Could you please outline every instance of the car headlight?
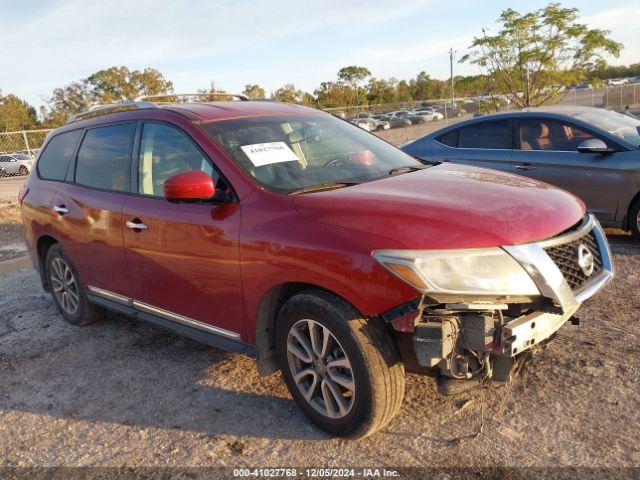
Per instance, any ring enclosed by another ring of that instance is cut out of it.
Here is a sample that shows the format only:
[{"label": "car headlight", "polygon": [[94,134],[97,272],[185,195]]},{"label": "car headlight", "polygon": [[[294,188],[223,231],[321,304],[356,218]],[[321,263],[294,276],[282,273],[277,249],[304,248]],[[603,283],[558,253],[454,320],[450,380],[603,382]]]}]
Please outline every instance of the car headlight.
[{"label": "car headlight", "polygon": [[490,296],[533,296],[541,294],[530,276],[518,262],[501,248],[483,248],[479,249],[435,250],[379,250],[373,252],[373,257],[392,273],[422,292],[432,293]]}]

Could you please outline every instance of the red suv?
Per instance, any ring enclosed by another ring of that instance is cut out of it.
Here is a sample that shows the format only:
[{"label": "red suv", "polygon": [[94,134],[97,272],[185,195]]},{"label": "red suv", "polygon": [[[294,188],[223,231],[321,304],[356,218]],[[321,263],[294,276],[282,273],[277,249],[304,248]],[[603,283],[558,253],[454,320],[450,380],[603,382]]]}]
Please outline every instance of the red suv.
[{"label": "red suv", "polygon": [[550,339],[584,301],[612,278],[613,270],[609,249],[601,228],[578,199],[564,191],[533,180],[496,171],[452,164],[428,166],[356,126],[315,109],[266,101],[230,101],[207,103],[160,103],[146,101],[107,107],[82,114],[50,135],[20,196],[30,255],[63,318],[80,326],[97,320],[106,309],[144,320],[205,343],[255,357],[262,376],[281,370],[293,398],[308,417],[331,434],[363,438],[386,424],[399,410],[404,394],[405,370],[438,374],[441,392],[452,393],[488,381],[505,382],[538,345]]}]

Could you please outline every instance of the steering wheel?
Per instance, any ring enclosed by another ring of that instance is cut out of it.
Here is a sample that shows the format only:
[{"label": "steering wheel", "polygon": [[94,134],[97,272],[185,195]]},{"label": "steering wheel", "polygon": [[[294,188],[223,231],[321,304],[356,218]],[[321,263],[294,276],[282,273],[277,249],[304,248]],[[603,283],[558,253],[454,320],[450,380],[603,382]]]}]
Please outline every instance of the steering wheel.
[{"label": "steering wheel", "polygon": [[337,157],[328,161],[328,162],[324,164],[324,167],[329,167],[340,166],[340,163],[343,164],[345,163],[345,159],[342,157]]}]

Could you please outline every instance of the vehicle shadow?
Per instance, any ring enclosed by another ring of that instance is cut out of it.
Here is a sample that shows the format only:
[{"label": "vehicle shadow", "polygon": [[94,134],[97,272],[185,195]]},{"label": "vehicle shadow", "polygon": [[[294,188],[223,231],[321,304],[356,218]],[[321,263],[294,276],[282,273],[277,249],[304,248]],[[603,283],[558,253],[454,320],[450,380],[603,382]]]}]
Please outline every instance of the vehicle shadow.
[{"label": "vehicle shadow", "polygon": [[7,374],[0,376],[0,409],[34,413],[74,421],[103,422],[136,427],[196,432],[210,438],[227,435],[277,439],[298,439],[321,440],[329,437],[309,423],[290,397],[279,374],[264,378],[259,377],[253,360],[213,348],[131,319],[113,314],[101,322],[82,328],[66,325],[58,315],[51,312],[50,323],[43,332],[45,338],[38,337],[39,331],[21,337],[20,352],[7,352],[6,348],[0,349],[0,370]]},{"label": "vehicle shadow", "polygon": [[626,255],[635,255],[640,254],[640,242],[630,234],[622,230],[616,229],[606,229],[606,235],[609,242],[612,253]]}]

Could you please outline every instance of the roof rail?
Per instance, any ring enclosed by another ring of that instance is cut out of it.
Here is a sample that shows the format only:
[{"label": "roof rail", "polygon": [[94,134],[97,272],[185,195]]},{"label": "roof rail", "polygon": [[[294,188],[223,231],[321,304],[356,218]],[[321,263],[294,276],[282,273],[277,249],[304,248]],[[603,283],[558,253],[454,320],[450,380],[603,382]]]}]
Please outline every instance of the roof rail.
[{"label": "roof rail", "polygon": [[104,115],[113,111],[135,109],[150,109],[159,108],[155,103],[135,100],[137,101],[131,101],[111,104],[103,105],[94,105],[87,110],[74,115],[70,116],[66,123],[71,123],[84,118],[89,118],[93,116]]},{"label": "roof rail", "polygon": [[[242,101],[248,101],[250,98],[243,94],[238,94],[222,92],[214,92],[208,93],[200,92],[198,93],[170,93],[164,94],[144,95],[136,97],[134,101],[144,101],[156,99],[160,98],[175,97],[179,98],[192,97],[210,97],[214,96],[227,97],[231,97],[236,98]],[[157,102],[160,103],[166,103],[164,102]]]}]

